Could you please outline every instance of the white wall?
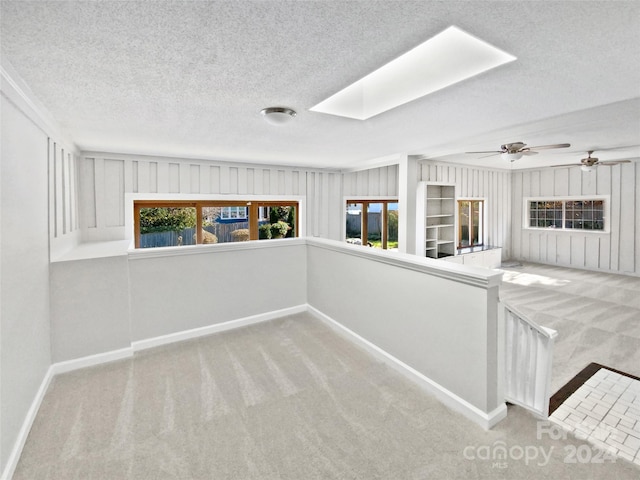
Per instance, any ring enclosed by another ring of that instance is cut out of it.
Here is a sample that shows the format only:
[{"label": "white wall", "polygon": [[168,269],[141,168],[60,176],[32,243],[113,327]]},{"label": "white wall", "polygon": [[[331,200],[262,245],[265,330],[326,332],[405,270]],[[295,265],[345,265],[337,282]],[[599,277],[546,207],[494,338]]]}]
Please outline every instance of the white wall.
[{"label": "white wall", "polygon": [[50,265],[51,291],[51,341],[52,359],[53,363],[130,347],[131,339],[128,262],[126,255],[56,262]]},{"label": "white wall", "polygon": [[318,240],[308,243],[308,303],[343,326],[371,342],[486,414],[498,408],[504,399],[498,397],[498,369],[499,355],[497,313],[498,284],[501,274],[487,270],[470,268],[415,256],[378,252],[347,245],[335,245]]},{"label": "white wall", "polygon": [[0,472],[4,470],[25,418],[50,364],[49,289],[49,273],[48,268],[49,252],[47,180],[48,136],[24,114],[24,110],[6,96],[9,89],[3,78],[1,104],[1,157],[0,178],[1,182],[0,225],[0,391]]},{"label": "white wall", "polygon": [[125,239],[126,194],[191,194],[214,195],[222,199],[227,195],[266,195],[283,198],[294,196],[306,196],[306,235],[337,239],[340,235],[340,224],[335,217],[341,215],[341,174],[336,171],[324,171],[287,167],[226,163],[213,161],[158,157],[147,157],[101,153],[97,154],[84,154],[79,166],[80,178],[80,217],[84,241],[104,241]]},{"label": "white wall", "polygon": [[306,251],[303,239],[287,239],[200,246],[139,250],[133,253],[96,258],[59,261],[51,265],[51,309],[53,362],[60,362],[130,348],[136,342],[298,306],[306,303]]},{"label": "white wall", "polygon": [[381,167],[344,173],[342,177],[343,181],[343,196],[357,197],[378,196],[398,197],[398,164]]},{"label": "white wall", "polygon": [[[623,274],[640,275],[640,207],[638,186],[640,182],[640,166],[635,162],[613,166],[601,166],[591,173],[583,172],[578,168],[551,168],[513,172],[512,202],[513,206],[512,238],[513,258],[526,261]],[[610,233],[544,231],[523,228],[524,199],[528,197],[563,197],[585,195],[610,195]]]},{"label": "white wall", "polygon": [[154,257],[151,252],[144,251],[138,256],[131,256],[129,260],[131,312],[131,333],[133,342],[165,335],[301,305],[306,304],[306,249],[303,240],[288,239],[247,242],[229,246],[222,244],[203,247],[184,247],[173,256]]},{"label": "white wall", "polygon": [[191,335],[189,331],[209,331],[228,322],[238,323],[278,312],[303,308],[308,304],[408,365],[424,376],[455,405],[472,405],[461,408],[474,420],[488,427],[501,418],[495,411],[504,411],[497,378],[499,353],[497,315],[498,284],[501,274],[484,269],[471,269],[434,260],[367,249],[324,239],[301,238],[211,245],[137,250],[123,256],[55,262],[52,276],[61,287],[55,288],[52,311],[54,331],[52,338],[56,360],[84,366],[89,360],[81,357],[104,354],[112,359],[115,350],[129,356],[136,349]]},{"label": "white wall", "polygon": [[460,198],[472,198],[485,199],[485,240],[488,245],[502,247],[503,259],[511,258],[512,254],[511,230],[512,218],[511,171],[476,168],[459,165],[439,164],[428,161],[421,161],[418,181],[439,182],[454,184],[456,188],[456,196]]}]

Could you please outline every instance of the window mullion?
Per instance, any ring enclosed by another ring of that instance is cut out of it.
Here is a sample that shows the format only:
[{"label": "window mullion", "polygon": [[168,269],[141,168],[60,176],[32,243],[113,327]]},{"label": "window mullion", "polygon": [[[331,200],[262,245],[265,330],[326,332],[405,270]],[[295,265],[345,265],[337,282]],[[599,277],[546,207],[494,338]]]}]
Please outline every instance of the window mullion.
[{"label": "window mullion", "polygon": [[140,237],[141,233],[140,224],[140,215],[141,205],[134,205],[134,230],[135,248],[140,248],[140,241],[141,243]]},{"label": "window mullion", "polygon": [[387,202],[382,202],[381,225],[381,237],[382,249],[387,249],[388,235],[388,204]]},{"label": "window mullion", "polygon": [[248,201],[247,206],[249,210],[248,214],[249,234],[249,240],[259,240],[259,230],[258,226],[259,218],[259,203],[249,202]]},{"label": "window mullion", "polygon": [[203,221],[202,208],[202,204],[195,203],[196,213],[196,244],[203,244]]}]

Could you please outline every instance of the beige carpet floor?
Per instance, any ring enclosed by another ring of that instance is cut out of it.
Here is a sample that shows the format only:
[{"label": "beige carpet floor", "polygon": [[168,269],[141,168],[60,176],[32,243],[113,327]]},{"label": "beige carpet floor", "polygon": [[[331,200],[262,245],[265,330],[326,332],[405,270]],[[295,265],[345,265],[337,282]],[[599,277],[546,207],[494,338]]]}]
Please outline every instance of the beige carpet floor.
[{"label": "beige carpet floor", "polygon": [[534,264],[525,264],[517,268],[506,268],[500,292],[501,299],[513,305],[539,324],[559,331],[554,350],[552,381],[552,393],[559,389],[592,361],[640,377],[640,277],[625,276]]},{"label": "beige carpet floor", "polygon": [[[287,479],[298,480],[325,479],[565,479],[638,479],[640,467],[622,460],[597,462],[595,453],[586,461],[575,461],[575,451],[592,447],[571,437],[563,440],[518,407],[509,407],[509,417],[488,432],[446,407],[308,314],[301,314],[151,350],[129,359],[58,376],[53,381],[32,428],[14,477],[18,480],[59,479]],[[499,457],[504,447],[508,455]]]}]

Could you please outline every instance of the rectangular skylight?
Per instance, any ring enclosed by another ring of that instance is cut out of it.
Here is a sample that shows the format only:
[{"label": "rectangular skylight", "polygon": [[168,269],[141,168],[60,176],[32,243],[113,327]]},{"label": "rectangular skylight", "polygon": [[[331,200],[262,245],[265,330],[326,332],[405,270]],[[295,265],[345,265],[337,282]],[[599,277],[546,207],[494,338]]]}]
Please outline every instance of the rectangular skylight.
[{"label": "rectangular skylight", "polygon": [[506,63],[516,60],[515,56],[509,54],[473,36],[452,25],[442,32],[311,108],[311,111],[364,120]]}]

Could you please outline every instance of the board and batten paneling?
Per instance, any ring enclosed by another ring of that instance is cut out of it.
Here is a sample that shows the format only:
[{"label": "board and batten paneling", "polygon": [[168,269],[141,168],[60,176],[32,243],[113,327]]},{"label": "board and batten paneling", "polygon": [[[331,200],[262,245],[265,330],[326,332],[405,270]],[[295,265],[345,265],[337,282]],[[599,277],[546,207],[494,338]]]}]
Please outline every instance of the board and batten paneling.
[{"label": "board and batten paneling", "polygon": [[387,166],[351,172],[344,173],[342,177],[343,181],[343,195],[349,197],[387,196],[393,198],[398,196],[398,172],[399,168],[397,164]]},{"label": "board and batten paneling", "polygon": [[[512,234],[513,258],[525,261],[616,273],[639,275],[640,255],[640,213],[638,185],[640,178],[640,169],[636,160],[628,163],[611,166],[601,166],[591,172],[582,172],[580,168],[574,167],[516,171],[512,172],[512,195],[513,213]],[[590,195],[609,196],[609,232],[603,233],[572,231],[558,231],[529,229],[524,227],[524,200],[528,197],[538,197],[561,198]]]},{"label": "board and batten paneling", "polygon": [[503,259],[509,258],[511,254],[511,239],[510,235],[512,210],[511,205],[511,182],[510,171],[476,168],[460,165],[444,164],[427,161],[421,161],[419,167],[419,181],[447,183],[455,185],[457,198],[476,198],[485,200],[485,244],[501,247]]},{"label": "board and batten paneling", "polygon": [[49,137],[48,143],[49,221],[50,255],[52,259],[58,257],[78,244],[80,234],[78,184],[79,180],[78,171],[78,156],[72,151]]},{"label": "board and batten paneling", "polygon": [[256,195],[280,197],[306,196],[306,212],[302,212],[306,222],[306,234],[339,240],[340,224],[341,173],[332,171],[247,164],[234,164],[202,160],[158,157],[143,157],[115,154],[85,154],[81,162],[80,181],[81,215],[84,241],[103,241],[125,239],[125,207],[125,195],[130,193],[143,194],[200,194],[209,198],[213,195],[223,199],[225,195]]}]

